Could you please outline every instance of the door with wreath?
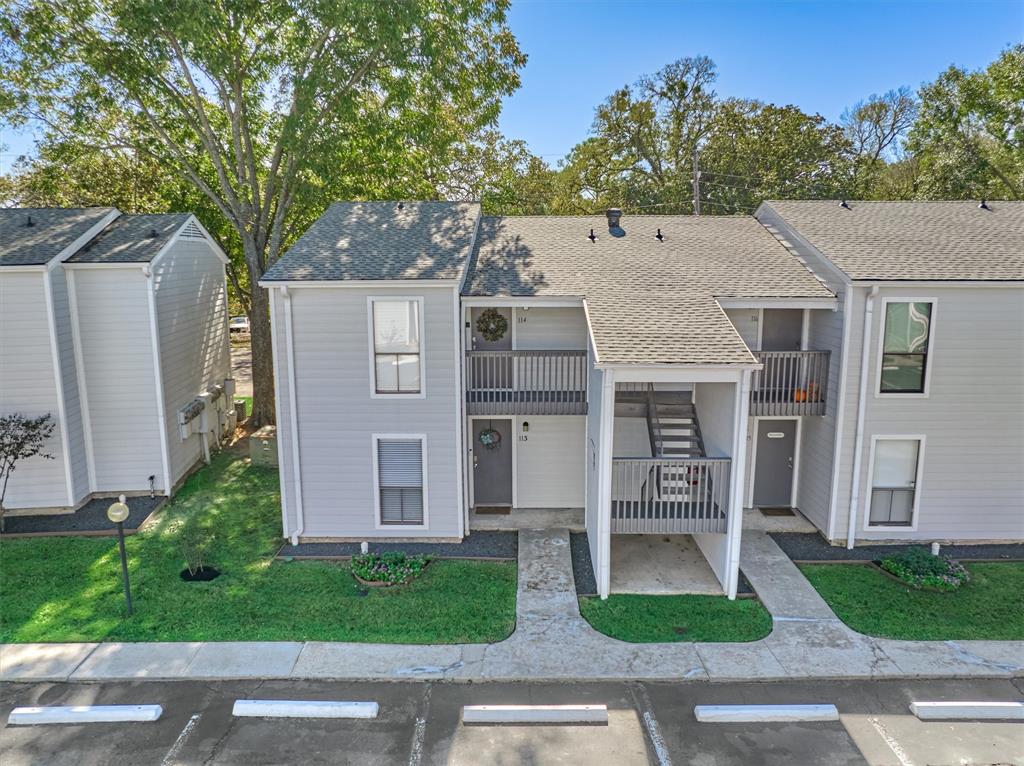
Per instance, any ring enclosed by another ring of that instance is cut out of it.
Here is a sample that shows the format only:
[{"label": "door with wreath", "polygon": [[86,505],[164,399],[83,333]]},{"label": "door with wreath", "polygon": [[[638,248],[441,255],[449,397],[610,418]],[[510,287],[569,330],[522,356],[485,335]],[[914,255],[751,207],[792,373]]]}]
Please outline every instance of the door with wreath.
[{"label": "door with wreath", "polygon": [[472,350],[478,352],[484,352],[474,358],[472,363],[473,385],[474,389],[500,390],[512,388],[513,379],[513,363],[509,354],[498,353],[512,351],[512,309],[507,307],[472,307],[471,312],[471,328]]}]

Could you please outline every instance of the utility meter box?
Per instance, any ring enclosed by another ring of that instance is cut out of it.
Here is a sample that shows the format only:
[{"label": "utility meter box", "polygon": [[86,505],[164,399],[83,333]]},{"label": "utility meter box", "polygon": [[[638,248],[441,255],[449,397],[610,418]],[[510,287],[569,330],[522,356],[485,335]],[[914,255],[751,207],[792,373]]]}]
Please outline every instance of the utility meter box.
[{"label": "utility meter box", "polygon": [[276,434],[276,427],[267,425],[257,430],[249,438],[250,457],[253,465],[272,467],[278,467],[278,456]]}]

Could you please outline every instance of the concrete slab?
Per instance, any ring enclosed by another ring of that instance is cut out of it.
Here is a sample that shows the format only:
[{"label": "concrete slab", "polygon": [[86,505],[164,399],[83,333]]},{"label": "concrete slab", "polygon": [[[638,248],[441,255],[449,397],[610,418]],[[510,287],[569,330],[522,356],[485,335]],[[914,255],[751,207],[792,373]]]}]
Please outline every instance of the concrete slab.
[{"label": "concrete slab", "polygon": [[153,642],[149,643],[105,643],[98,646],[71,675],[69,679],[75,681],[121,679],[177,679],[186,678],[189,665],[201,646],[200,642]]},{"label": "concrete slab", "polygon": [[765,680],[783,678],[788,676],[786,671],[763,641],[746,643],[705,643],[696,645],[698,655],[711,681],[741,680]]},{"label": "concrete slab", "polygon": [[576,532],[585,530],[584,508],[552,508],[534,509],[514,509],[508,514],[478,514],[472,510],[470,514],[470,530],[511,530],[564,528]]},{"label": "concrete slab", "polygon": [[768,516],[756,508],[745,508],[743,514],[743,529],[767,532],[789,532],[812,533],[817,532],[817,528],[796,510],[793,515],[777,516]]},{"label": "concrete slab", "polygon": [[[962,647],[957,648],[945,642],[931,641],[900,641],[888,639],[875,639],[876,643],[881,649],[899,668],[905,676],[921,678],[966,677],[990,677],[994,675],[1011,675],[1012,666],[992,661]],[[1016,657],[1024,657],[1023,653]]]},{"label": "concrete slab", "polygon": [[303,646],[292,670],[292,676],[298,678],[339,679],[437,679],[450,676],[458,672],[463,666],[461,646],[457,645],[386,645],[320,642],[307,642]]},{"label": "concrete slab", "polygon": [[792,617],[808,619],[835,619],[835,615],[824,600],[774,541],[765,533],[753,530],[744,531],[741,543],[740,568],[769,612],[775,617]]},{"label": "concrete slab", "polygon": [[34,681],[62,681],[67,679],[98,645],[97,643],[32,643],[28,644],[0,644],[0,680],[11,681],[29,680]]},{"label": "concrete slab", "polygon": [[202,644],[186,670],[186,678],[202,679],[289,678],[303,646],[302,642],[207,642]]},{"label": "concrete slab", "polygon": [[898,677],[902,675],[901,669],[883,650],[875,640],[854,632],[837,620],[828,621],[776,623],[773,632],[764,641],[790,678],[877,678]]},{"label": "concrete slab", "polygon": [[655,595],[686,594],[723,595],[725,591],[691,535],[613,535],[611,539],[610,587],[611,593],[629,593]]}]

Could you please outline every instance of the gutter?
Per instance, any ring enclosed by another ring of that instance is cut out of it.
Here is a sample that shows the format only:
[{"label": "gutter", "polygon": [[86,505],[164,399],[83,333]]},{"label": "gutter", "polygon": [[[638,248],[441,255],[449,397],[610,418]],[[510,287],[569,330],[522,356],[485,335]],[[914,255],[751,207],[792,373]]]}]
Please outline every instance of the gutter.
[{"label": "gutter", "polygon": [[289,416],[292,446],[293,473],[295,492],[296,527],[290,536],[292,545],[298,545],[300,535],[304,533],[304,513],[302,497],[302,478],[300,462],[299,436],[297,410],[297,398],[292,311],[292,298],[287,285],[280,288],[284,300],[285,318],[286,364],[288,375],[289,397]]},{"label": "gutter", "polygon": [[854,548],[858,505],[860,501],[861,484],[860,480],[863,444],[864,440],[864,427],[870,359],[870,338],[874,304],[879,289],[876,284],[867,297],[865,307],[860,366],[860,378],[858,396],[857,418],[855,430],[854,460],[853,464],[846,549]]}]

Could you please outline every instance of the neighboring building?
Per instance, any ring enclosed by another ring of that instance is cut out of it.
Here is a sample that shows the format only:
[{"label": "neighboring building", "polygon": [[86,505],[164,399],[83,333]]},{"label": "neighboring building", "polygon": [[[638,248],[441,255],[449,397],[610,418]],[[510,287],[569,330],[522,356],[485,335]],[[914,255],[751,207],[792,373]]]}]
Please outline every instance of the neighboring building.
[{"label": "neighboring building", "polygon": [[[736,595],[749,417],[821,418],[828,392],[829,351],[808,348],[810,315],[835,312],[836,296],[752,217],[632,217],[483,217],[475,203],[335,203],[260,282],[271,290],[284,530],[293,541],[325,539],[461,539],[471,529],[474,508],[553,509],[552,519],[582,507],[600,595],[609,593],[614,537],[622,534],[692,535],[726,594]],[[763,352],[756,357],[744,340],[747,318],[763,314]],[[784,447],[796,438],[774,439],[775,426],[760,453],[785,463]],[[765,496],[780,491],[767,477]]]},{"label": "neighboring building", "polygon": [[792,252],[817,272],[840,298],[837,312],[815,312],[809,327],[810,344],[832,353],[830,392],[824,417],[804,420],[794,504],[835,544],[890,540],[1006,541],[1024,539],[1024,202],[771,202],[763,203],[755,215]]},{"label": "neighboring building", "polygon": [[124,215],[113,209],[0,209],[0,413],[51,414],[57,426],[48,449],[55,459],[34,458],[18,465],[10,481],[5,502],[10,513],[74,511],[94,496],[151,493],[169,495],[229,426],[231,392],[224,254],[192,214]]}]

